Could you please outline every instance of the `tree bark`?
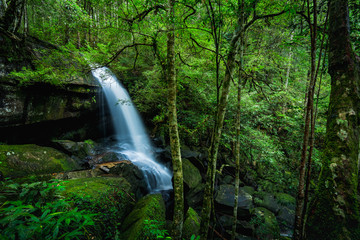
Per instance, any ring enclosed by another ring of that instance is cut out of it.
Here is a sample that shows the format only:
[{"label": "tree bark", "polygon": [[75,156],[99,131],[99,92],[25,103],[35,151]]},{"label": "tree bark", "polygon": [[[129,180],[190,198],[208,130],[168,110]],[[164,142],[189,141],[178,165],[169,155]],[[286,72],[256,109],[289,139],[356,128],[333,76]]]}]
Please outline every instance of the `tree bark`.
[{"label": "tree bark", "polygon": [[[14,33],[17,32],[20,26],[22,19],[23,12],[24,10],[25,0],[11,0],[4,12],[3,16],[0,20],[0,24],[3,29],[10,32]],[[2,5],[1,7],[6,6],[6,2],[1,4]]]},{"label": "tree bark", "polygon": [[306,233],[308,239],[359,239],[359,215],[357,194],[358,178],[359,156],[359,111],[360,105],[359,82],[359,63],[351,45],[350,39],[348,1],[346,0],[331,0],[329,3],[329,72],[331,76],[331,91],[327,122],[326,144],[322,158],[322,169],[317,192],[310,206]]},{"label": "tree bark", "polygon": [[[310,82],[307,97],[307,101],[304,132],[303,142],[299,172],[299,181],[295,214],[294,236],[293,237],[294,240],[298,240],[303,239],[303,230],[304,218],[303,214],[304,210],[305,190],[305,176],[306,168],[307,154],[309,143],[309,137],[310,127],[313,122],[313,102],[316,80],[316,37],[317,17],[316,9],[313,13],[313,24],[310,23],[311,47],[311,61]],[[309,0],[308,1],[308,15],[310,20],[310,4]],[[313,0],[313,8],[317,9],[316,0]]]},{"label": "tree bark", "polygon": [[227,66],[225,76],[223,82],[221,93],[220,100],[217,111],[215,127],[212,140],[211,146],[209,152],[208,165],[206,177],[206,182],[204,194],[203,205],[201,215],[200,236],[201,240],[206,240],[207,238],[208,230],[210,222],[211,213],[213,198],[215,180],[217,159],[218,149],[221,137],[221,134],[225,115],[228,99],[230,89],[230,85],[234,68],[235,58],[237,52],[236,49],[236,45],[240,37],[242,29],[237,29],[231,41],[226,63]]},{"label": "tree bark", "polygon": [[[240,52],[239,71],[237,87],[237,101],[236,124],[235,122],[236,130],[236,134],[235,157],[235,187],[234,201],[233,218],[234,216],[233,222],[231,240],[235,240],[236,236],[237,221],[238,201],[239,190],[240,180],[240,144],[241,140],[240,139],[241,127],[240,123],[241,117],[241,100],[242,78],[242,74],[244,51],[244,33],[242,32],[240,39],[240,45],[239,43]],[[244,0],[241,0],[240,4],[241,8],[240,13],[240,19],[241,29],[243,29],[244,23]]]},{"label": "tree bark", "polygon": [[167,37],[167,70],[168,92],[168,102],[169,112],[168,116],[169,120],[169,127],[170,143],[173,167],[174,181],[174,210],[172,234],[173,238],[177,240],[181,240],[183,223],[184,213],[183,179],[182,162],[180,148],[180,141],[178,131],[177,117],[176,96],[176,92],[177,88],[175,70],[175,45],[174,22],[174,0],[168,0],[169,7],[168,12],[169,23]]}]

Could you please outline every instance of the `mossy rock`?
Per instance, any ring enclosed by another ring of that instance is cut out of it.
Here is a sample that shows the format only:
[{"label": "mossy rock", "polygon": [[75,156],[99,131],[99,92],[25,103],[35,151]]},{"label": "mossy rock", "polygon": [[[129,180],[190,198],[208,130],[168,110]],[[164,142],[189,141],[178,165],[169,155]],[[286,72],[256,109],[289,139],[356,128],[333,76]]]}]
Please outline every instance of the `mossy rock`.
[{"label": "mossy rock", "polygon": [[61,172],[74,170],[79,168],[78,164],[71,158],[55,149],[48,147],[44,147],[32,144],[25,145],[0,145],[0,170],[5,177],[24,177],[30,175],[45,174]]},{"label": "mossy rock", "polygon": [[251,210],[252,216],[251,223],[254,224],[255,228],[255,234],[257,239],[261,239],[265,240],[269,239],[279,239],[280,235],[280,231],[278,223],[275,216],[272,212],[265,208],[262,207],[258,207]]},{"label": "mossy rock", "polygon": [[187,212],[184,223],[183,228],[183,236],[181,236],[185,239],[190,239],[192,235],[198,236],[199,235],[200,227],[200,218],[196,211],[192,208],[190,207]]},{"label": "mossy rock", "polygon": [[202,179],[200,172],[188,159],[183,159],[183,177],[184,181],[189,187],[191,189],[195,187],[201,183]]},{"label": "mossy rock", "polygon": [[160,223],[165,221],[165,204],[161,194],[151,194],[144,197],[137,202],[134,208],[131,213],[127,216],[121,226],[121,230],[122,234],[121,239],[126,240],[141,240],[146,239],[146,233],[144,228],[145,224],[144,223],[145,220],[155,220]]},{"label": "mossy rock", "polygon": [[254,202],[256,206],[263,207],[269,210],[275,214],[277,214],[281,208],[282,207],[278,201],[275,197],[275,196],[269,193],[265,192],[256,192],[255,194],[256,198],[255,198]]},{"label": "mossy rock", "polygon": [[71,179],[63,182],[63,186],[66,188],[62,194],[66,196],[76,195],[82,197],[89,196],[94,197],[98,197],[110,190],[117,188],[127,192],[127,193],[131,194],[130,190],[131,186],[124,178],[118,177],[96,177],[92,178],[87,178]]},{"label": "mossy rock", "polygon": [[[97,214],[94,218],[95,224],[95,229],[98,229],[96,233],[97,234],[102,231],[103,233],[109,231],[108,234],[115,234],[118,230],[118,226],[132,210],[135,204],[133,194],[130,190],[131,186],[124,178],[116,177],[94,177],[90,178],[72,179],[67,181],[63,181],[62,184],[65,190],[61,193],[64,197],[72,199],[75,207]],[[102,236],[96,236],[95,239],[102,239]]]},{"label": "mossy rock", "polygon": [[284,193],[277,193],[276,192],[275,197],[279,203],[280,204],[290,209],[295,211],[296,201],[296,199],[292,196],[288,194]]},{"label": "mossy rock", "polygon": [[96,143],[91,140],[87,140],[84,142],[76,142],[69,140],[54,140],[53,142],[63,149],[64,149],[65,152],[68,152],[73,155],[82,159],[88,156],[96,154],[94,149]]}]

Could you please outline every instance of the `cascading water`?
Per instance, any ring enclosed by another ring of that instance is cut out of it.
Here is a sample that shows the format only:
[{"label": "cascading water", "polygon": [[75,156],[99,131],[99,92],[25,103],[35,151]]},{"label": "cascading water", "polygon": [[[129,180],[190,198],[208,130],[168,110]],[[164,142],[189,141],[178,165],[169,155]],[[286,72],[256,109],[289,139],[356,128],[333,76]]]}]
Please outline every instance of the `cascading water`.
[{"label": "cascading water", "polygon": [[115,147],[118,153],[123,157],[131,161],[143,171],[148,187],[151,192],[155,192],[161,190],[167,190],[172,189],[172,184],[171,180],[172,176],[170,170],[161,164],[155,161],[155,158],[152,153],[152,146],[139,115],[131,100],[129,95],[123,86],[119,82],[114,74],[107,67],[103,67],[92,70],[92,74],[98,81],[101,85],[106,99],[108,103],[115,131],[116,142]]}]

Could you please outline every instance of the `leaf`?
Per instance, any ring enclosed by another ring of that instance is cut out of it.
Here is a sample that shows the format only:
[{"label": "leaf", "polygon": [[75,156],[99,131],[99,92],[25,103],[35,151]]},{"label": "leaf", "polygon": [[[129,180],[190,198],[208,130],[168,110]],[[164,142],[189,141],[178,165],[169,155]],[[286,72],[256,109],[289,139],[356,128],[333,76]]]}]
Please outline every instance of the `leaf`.
[{"label": "leaf", "polygon": [[53,233],[53,238],[56,239],[59,232],[59,225],[56,225],[56,226]]}]

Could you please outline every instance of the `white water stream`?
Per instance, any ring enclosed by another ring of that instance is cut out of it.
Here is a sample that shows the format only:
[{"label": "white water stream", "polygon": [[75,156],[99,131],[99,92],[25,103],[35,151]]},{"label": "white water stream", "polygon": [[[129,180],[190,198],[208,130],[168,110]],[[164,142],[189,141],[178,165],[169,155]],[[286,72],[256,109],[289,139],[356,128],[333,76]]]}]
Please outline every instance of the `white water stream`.
[{"label": "white water stream", "polygon": [[115,131],[116,143],[116,151],[123,157],[131,161],[143,171],[148,187],[151,192],[155,192],[161,190],[165,190],[172,189],[172,181],[171,183],[172,174],[170,170],[156,161],[152,153],[152,146],[141,119],[125,88],[120,83],[112,72],[108,68],[102,67],[91,71],[93,75],[101,85],[109,107]]}]

